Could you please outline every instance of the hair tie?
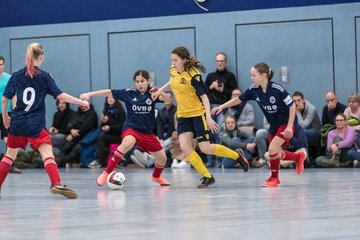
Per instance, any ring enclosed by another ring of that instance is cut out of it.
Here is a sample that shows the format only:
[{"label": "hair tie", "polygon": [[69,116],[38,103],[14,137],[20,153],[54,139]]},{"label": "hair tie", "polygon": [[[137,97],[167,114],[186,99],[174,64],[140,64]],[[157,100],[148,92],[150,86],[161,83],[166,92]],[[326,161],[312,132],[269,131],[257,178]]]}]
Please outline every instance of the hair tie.
[{"label": "hair tie", "polygon": [[269,68],[269,73],[267,74],[271,75],[271,71],[272,71],[270,67]]}]

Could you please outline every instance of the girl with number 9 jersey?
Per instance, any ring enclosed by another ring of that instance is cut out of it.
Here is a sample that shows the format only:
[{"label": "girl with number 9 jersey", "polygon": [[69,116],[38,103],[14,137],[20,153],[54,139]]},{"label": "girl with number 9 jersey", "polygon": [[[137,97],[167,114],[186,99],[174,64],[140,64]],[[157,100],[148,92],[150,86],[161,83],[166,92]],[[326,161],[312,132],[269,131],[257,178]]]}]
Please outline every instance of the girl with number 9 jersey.
[{"label": "girl with number 9 jersey", "polygon": [[[54,80],[50,74],[40,69],[44,54],[44,50],[42,45],[38,43],[31,43],[28,47],[26,55],[26,67],[15,72],[10,79],[3,95],[2,102],[2,111],[4,126],[9,129],[6,154],[0,162],[0,189],[17,155],[19,147],[25,149],[29,141],[34,150],[39,150],[43,160],[46,171],[50,179],[51,183],[50,191],[54,194],[61,194],[68,198],[77,198],[76,192],[61,185],[59,172],[53,155],[52,146],[49,134],[46,130],[45,119],[45,98],[48,93],[60,101],[78,104],[86,110],[89,108],[89,103],[69,95],[61,91],[56,85]],[[11,121],[7,112],[7,101],[17,95],[17,101],[15,109],[12,112]]]}]

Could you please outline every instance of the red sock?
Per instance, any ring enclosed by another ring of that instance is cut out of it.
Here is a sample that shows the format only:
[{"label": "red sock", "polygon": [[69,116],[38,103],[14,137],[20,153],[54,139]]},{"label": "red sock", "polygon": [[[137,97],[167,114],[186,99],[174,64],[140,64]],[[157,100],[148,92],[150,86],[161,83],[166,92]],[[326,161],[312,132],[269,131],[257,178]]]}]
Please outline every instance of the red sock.
[{"label": "red sock", "polygon": [[280,158],[278,157],[278,153],[273,154],[275,155],[270,155],[270,161],[271,177],[273,177],[278,178],[280,165]]},{"label": "red sock", "polygon": [[158,166],[156,162],[154,165],[153,177],[156,178],[160,177],[161,174],[164,168],[164,166]]},{"label": "red sock", "polygon": [[60,179],[60,177],[57,165],[53,157],[49,157],[45,159],[44,160],[44,165],[47,173],[50,179],[51,183],[51,184],[55,185],[59,185],[61,184]]},{"label": "red sock", "polygon": [[0,189],[8,174],[12,165],[14,160],[12,159],[8,156],[4,156],[2,160],[0,162]]},{"label": "red sock", "polygon": [[284,150],[283,152],[283,156],[282,159],[285,160],[291,160],[295,161],[295,162],[299,160],[299,156],[300,156],[298,152],[292,152]]},{"label": "red sock", "polygon": [[106,169],[104,170],[108,173],[111,173],[114,169],[117,164],[123,159],[124,154],[117,150],[116,150],[113,155],[113,156],[110,161],[109,161]]}]

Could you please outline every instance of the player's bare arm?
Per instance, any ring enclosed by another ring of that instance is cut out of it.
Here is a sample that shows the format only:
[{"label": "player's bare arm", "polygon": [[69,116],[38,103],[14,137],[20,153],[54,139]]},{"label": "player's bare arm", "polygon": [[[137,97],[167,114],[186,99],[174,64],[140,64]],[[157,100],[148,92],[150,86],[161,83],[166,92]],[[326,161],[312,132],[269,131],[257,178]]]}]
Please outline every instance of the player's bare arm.
[{"label": "player's bare arm", "polygon": [[167,82],[166,84],[161,87],[161,88],[156,91],[152,91],[151,94],[152,99],[154,100],[158,98],[162,92],[163,92],[170,87],[170,82]]},{"label": "player's bare arm", "polygon": [[9,99],[3,96],[2,99],[2,116],[4,125],[7,130],[10,126],[10,119],[9,117],[7,108]]},{"label": "player's bare arm", "polygon": [[235,106],[241,103],[241,100],[238,98],[233,98],[223,104],[219,106],[212,109],[211,114],[213,115],[217,115],[222,112],[222,110],[230,107]]},{"label": "player's bare arm", "polygon": [[103,89],[105,90],[101,90],[89,92],[80,94],[79,98],[83,100],[89,100],[91,97],[96,96],[102,96],[113,97],[111,89]]}]

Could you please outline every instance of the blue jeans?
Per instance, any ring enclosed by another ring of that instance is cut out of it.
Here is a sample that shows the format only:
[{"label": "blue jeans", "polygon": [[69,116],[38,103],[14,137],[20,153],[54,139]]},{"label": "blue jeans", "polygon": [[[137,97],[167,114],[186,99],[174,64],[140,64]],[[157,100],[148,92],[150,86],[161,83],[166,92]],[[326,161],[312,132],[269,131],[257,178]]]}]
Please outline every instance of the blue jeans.
[{"label": "blue jeans", "polygon": [[304,129],[305,134],[307,139],[308,145],[309,146],[319,146],[320,142],[320,130],[313,128],[309,128],[311,129]]},{"label": "blue jeans", "polygon": [[[223,158],[222,163],[222,167],[225,168],[235,168],[235,166],[237,162],[230,158]],[[251,159],[252,154],[247,150],[245,149],[243,149],[245,155],[248,160]],[[246,143],[250,143],[254,142],[254,136],[250,136],[246,141]],[[233,138],[233,140],[241,142],[240,138],[237,137]],[[230,149],[234,150],[236,149],[232,148]]]}]

